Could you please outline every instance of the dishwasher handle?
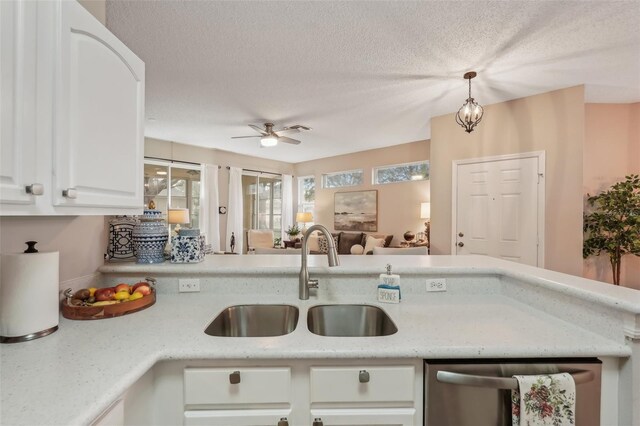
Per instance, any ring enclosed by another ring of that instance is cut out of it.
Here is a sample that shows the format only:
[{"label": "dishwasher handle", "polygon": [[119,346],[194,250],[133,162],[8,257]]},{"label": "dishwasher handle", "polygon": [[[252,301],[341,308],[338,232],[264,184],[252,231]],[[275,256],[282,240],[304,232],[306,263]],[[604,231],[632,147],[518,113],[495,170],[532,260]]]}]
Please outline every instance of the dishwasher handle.
[{"label": "dishwasher handle", "polygon": [[[437,372],[436,378],[438,382],[456,385],[471,386],[489,388],[511,390],[518,390],[518,383],[516,379],[511,377],[497,377],[466,374],[453,372],[442,370]],[[574,380],[575,384],[580,384],[589,382],[593,380],[595,375],[593,371],[586,370],[582,370],[570,373]]]}]

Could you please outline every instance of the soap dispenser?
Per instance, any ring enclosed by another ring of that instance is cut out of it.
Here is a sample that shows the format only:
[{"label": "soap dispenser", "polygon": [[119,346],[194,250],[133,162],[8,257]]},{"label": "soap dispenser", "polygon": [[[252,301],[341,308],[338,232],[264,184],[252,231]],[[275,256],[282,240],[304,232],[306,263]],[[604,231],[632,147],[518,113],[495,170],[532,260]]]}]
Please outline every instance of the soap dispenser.
[{"label": "soap dispenser", "polygon": [[378,293],[378,301],[384,303],[399,303],[401,299],[400,284],[400,276],[397,274],[392,274],[392,266],[389,264],[386,265],[386,273],[380,274],[379,278]]}]

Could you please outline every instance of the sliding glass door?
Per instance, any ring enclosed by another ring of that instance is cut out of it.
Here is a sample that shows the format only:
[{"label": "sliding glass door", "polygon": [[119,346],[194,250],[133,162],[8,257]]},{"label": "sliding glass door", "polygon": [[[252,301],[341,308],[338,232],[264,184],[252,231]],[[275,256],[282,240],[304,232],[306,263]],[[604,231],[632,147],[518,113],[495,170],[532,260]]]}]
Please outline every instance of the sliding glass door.
[{"label": "sliding glass door", "polygon": [[259,173],[243,171],[242,183],[243,185],[243,212],[244,214],[243,223],[245,231],[249,229],[271,229],[274,233],[274,237],[278,237],[281,233],[282,197],[282,182],[281,175],[266,173]]}]

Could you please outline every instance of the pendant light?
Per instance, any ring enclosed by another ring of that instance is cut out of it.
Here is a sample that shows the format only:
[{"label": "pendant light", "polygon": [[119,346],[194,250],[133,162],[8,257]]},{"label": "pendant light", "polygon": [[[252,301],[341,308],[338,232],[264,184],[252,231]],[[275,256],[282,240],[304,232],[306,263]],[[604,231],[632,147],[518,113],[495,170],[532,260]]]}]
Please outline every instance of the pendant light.
[{"label": "pendant light", "polygon": [[475,127],[481,120],[483,116],[483,107],[477,103],[471,95],[471,81],[477,74],[473,70],[464,74],[464,78],[469,81],[469,95],[466,101],[456,114],[456,122],[465,129],[466,133],[471,133]]}]

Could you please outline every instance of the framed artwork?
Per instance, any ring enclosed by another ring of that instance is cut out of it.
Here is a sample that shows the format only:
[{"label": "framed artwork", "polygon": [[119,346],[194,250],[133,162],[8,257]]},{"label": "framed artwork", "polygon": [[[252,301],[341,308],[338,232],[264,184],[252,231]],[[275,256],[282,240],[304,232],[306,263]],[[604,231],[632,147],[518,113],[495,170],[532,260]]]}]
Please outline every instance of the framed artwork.
[{"label": "framed artwork", "polygon": [[351,231],[377,232],[377,190],[367,190],[364,191],[336,192],[334,196],[334,230]]}]

